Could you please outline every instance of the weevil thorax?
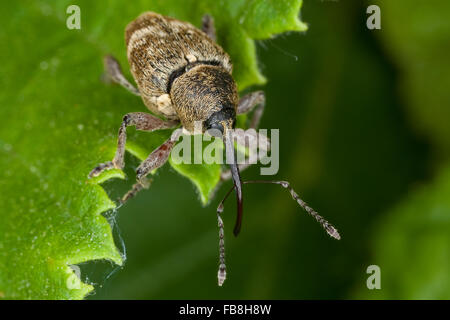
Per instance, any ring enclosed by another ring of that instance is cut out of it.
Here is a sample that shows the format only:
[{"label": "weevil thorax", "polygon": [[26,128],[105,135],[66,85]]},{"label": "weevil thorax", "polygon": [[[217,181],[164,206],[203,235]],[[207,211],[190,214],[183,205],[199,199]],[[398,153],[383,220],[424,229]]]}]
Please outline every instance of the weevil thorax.
[{"label": "weevil thorax", "polygon": [[189,132],[194,133],[195,125],[196,121],[201,122],[203,132],[210,129],[215,129],[219,130],[223,133],[225,129],[230,129],[234,127],[238,100],[238,94],[236,85],[230,73],[220,66],[200,64],[192,67],[174,80],[170,91],[170,95],[173,102],[174,108],[184,128]]}]

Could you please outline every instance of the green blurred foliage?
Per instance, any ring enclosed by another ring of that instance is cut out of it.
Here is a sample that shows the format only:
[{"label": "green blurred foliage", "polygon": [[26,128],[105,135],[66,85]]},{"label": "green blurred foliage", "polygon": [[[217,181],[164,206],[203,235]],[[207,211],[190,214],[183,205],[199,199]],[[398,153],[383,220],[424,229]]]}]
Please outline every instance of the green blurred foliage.
[{"label": "green blurred foliage", "polygon": [[404,106],[404,111],[411,125],[419,129],[420,134],[426,137],[432,146],[434,180],[412,190],[393,208],[385,213],[373,229],[372,259],[382,268],[383,280],[382,290],[369,291],[359,288],[357,297],[384,299],[450,299],[450,256],[449,252],[450,238],[450,177],[449,173],[450,129],[450,64],[448,59],[450,52],[450,2],[443,0],[427,1],[377,1],[382,11],[383,29],[378,35],[384,50],[398,70],[397,92]]},{"label": "green blurred foliage", "polygon": [[450,295],[450,204],[450,171],[447,167],[433,182],[409,194],[397,205],[386,213],[385,217],[376,225],[375,234],[373,261],[378,263],[382,271],[382,290],[375,290],[370,292],[366,289],[359,292],[357,297],[384,299],[449,299]]},{"label": "green blurred foliage", "polygon": [[383,18],[383,31],[380,35],[384,49],[399,70],[399,90],[407,108],[410,120],[436,147],[443,156],[448,158],[450,151],[450,65],[449,61],[450,43],[450,2],[445,0],[422,1],[418,0],[402,0],[398,1],[377,1],[381,7]]}]

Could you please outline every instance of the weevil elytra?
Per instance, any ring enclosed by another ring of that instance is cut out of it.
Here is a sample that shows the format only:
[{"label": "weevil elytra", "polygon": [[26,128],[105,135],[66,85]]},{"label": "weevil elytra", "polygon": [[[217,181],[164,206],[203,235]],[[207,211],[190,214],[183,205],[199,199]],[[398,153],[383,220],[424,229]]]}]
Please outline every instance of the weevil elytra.
[{"label": "weevil elytra", "polygon": [[[137,130],[152,131],[178,127],[180,123],[185,132],[194,133],[194,123],[200,123],[203,132],[213,129],[220,131],[224,143],[227,159],[233,159],[229,171],[223,173],[222,178],[231,177],[234,185],[219,205],[217,211],[219,230],[219,259],[218,284],[223,285],[226,275],[223,222],[220,215],[223,210],[223,203],[231,192],[235,189],[237,201],[237,216],[234,233],[237,237],[241,227],[243,207],[242,185],[248,183],[268,183],[277,184],[289,190],[294,200],[319,222],[332,237],[340,239],[338,231],[311,208],[304,203],[286,181],[269,181],[263,180],[241,181],[240,172],[243,168],[237,165],[232,135],[236,120],[236,115],[253,111],[250,127],[257,128],[265,103],[265,94],[261,91],[250,93],[239,99],[236,85],[231,75],[232,65],[229,56],[215,41],[215,31],[212,18],[205,14],[201,31],[189,23],[181,21],[152,12],[146,12],[133,21],[126,27],[125,36],[128,60],[132,74],[137,84],[137,89],[125,78],[116,59],[107,55],[104,60],[106,72],[111,79],[142,98],[143,102],[151,112],[167,120],[161,119],[148,113],[136,112],[126,114],[119,129],[117,150],[113,160],[99,165],[90,172],[89,177],[97,176],[105,170],[114,168],[123,169],[127,126],[136,126]],[[180,134],[180,129],[174,131],[171,137],[149,155],[139,166],[136,171],[137,182],[121,201],[126,201],[143,188],[147,188],[149,183],[145,178],[151,171],[162,166],[167,160]]]}]

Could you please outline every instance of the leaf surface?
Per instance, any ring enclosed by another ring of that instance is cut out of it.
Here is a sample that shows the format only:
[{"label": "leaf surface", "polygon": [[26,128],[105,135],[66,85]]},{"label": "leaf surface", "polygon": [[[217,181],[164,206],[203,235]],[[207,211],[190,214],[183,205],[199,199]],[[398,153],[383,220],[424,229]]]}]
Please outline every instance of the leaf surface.
[{"label": "leaf surface", "polygon": [[[87,174],[96,164],[112,159],[116,146],[117,130],[123,115],[128,112],[146,111],[142,101],[119,87],[107,85],[101,81],[103,56],[108,53],[115,55],[128,75],[123,35],[126,24],[146,10],[155,11],[200,25],[202,14],[209,13],[215,18],[219,41],[230,54],[234,62],[234,76],[241,90],[251,85],[263,84],[265,80],[257,66],[254,38],[265,38],[284,31],[305,29],[297,17],[301,1],[215,1],[211,0],[189,1],[89,1],[76,1],[81,10],[81,30],[69,30],[66,26],[66,8],[73,3],[69,1],[39,1],[3,2],[0,6],[1,29],[0,41],[4,44],[0,50],[1,65],[0,70],[0,116],[2,121],[0,135],[0,298],[15,299],[81,299],[94,289],[92,285],[83,282],[83,275],[76,274],[74,265],[87,261],[105,259],[121,265],[123,258],[114,243],[110,225],[102,213],[114,209],[115,205],[99,184],[111,178],[126,178],[122,171],[112,170],[93,180],[87,180]],[[207,202],[219,179],[220,169],[217,165],[175,166],[176,171],[192,180],[199,191],[203,203]],[[127,150],[141,160],[170,136],[170,130],[144,134],[130,128],[128,136]]]}]

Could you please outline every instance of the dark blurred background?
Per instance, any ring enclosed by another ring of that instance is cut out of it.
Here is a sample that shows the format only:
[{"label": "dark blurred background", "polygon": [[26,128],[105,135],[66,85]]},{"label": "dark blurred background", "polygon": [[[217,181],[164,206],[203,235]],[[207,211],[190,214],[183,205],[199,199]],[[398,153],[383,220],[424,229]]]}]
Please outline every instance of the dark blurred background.
[{"label": "dark blurred background", "polygon": [[[215,208],[231,184],[223,185],[207,207],[202,207],[192,183],[176,173],[168,164],[158,173],[152,187],[121,208],[116,216],[116,243],[125,243],[127,260],[123,269],[115,268],[108,263],[94,262],[81,265],[88,281],[97,283],[95,293],[88,298],[179,299],[251,299],[450,298],[448,238],[445,228],[449,222],[448,206],[442,205],[441,237],[434,239],[435,229],[409,232],[401,220],[417,216],[412,203],[419,203],[423,212],[449,198],[434,182],[444,169],[447,157],[444,144],[435,143],[410,103],[417,100],[408,83],[410,77],[403,44],[395,44],[395,28],[408,28],[396,14],[409,15],[399,5],[380,2],[382,30],[367,30],[366,25],[368,3],[357,1],[309,1],[303,3],[302,18],[310,27],[306,33],[285,34],[271,40],[258,41],[258,54],[263,72],[269,81],[263,88],[267,96],[267,104],[261,128],[280,128],[280,169],[277,178],[289,180],[301,197],[339,229],[343,240],[336,241],[327,236],[316,222],[297,206],[286,191],[276,185],[245,185],[245,215],[241,235],[236,238],[231,234],[235,218],[234,201],[229,201],[224,213],[228,278],[222,288],[217,287],[218,235]],[[367,290],[367,266],[380,265],[382,290]],[[121,194],[130,184],[113,181],[104,186],[109,192]],[[260,168],[255,167],[243,172],[243,179],[258,179]],[[408,62],[423,67],[425,61],[415,60],[413,55]],[[441,248],[429,260],[428,248]],[[430,12],[415,5],[414,13],[421,11],[425,17]],[[448,110],[447,98],[442,96],[442,110]],[[426,28],[432,38],[437,23]],[[418,239],[424,240],[411,247],[408,239]],[[425,194],[424,185],[429,187],[436,195]],[[411,37],[403,40],[406,44],[416,39],[411,31]],[[434,109],[436,118],[440,118],[439,109]],[[419,246],[423,256],[413,250]],[[422,225],[420,218],[413,226]]]}]

